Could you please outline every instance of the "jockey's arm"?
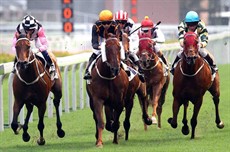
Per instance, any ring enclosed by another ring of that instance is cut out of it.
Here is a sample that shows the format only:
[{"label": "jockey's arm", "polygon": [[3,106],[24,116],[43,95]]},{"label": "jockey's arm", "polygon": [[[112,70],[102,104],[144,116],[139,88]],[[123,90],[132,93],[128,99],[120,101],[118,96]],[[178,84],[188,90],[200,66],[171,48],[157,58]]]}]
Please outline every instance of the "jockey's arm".
[{"label": "jockey's arm", "polygon": [[96,25],[93,25],[92,30],[92,40],[91,41],[93,49],[100,49],[99,39],[98,30],[99,30]]},{"label": "jockey's arm", "polygon": [[165,41],[165,37],[163,33],[160,29],[156,29],[155,31],[156,33],[156,37],[154,38],[153,39],[154,42],[157,43],[164,43]]},{"label": "jockey's arm", "polygon": [[201,48],[205,48],[207,46],[208,42],[208,31],[204,23],[202,21],[198,23],[198,32],[200,33],[198,33],[200,37],[201,43]]},{"label": "jockey's arm", "polygon": [[178,25],[178,30],[179,34],[178,32],[178,37],[181,47],[183,47],[184,36],[185,32],[185,24],[186,23],[182,22]]},{"label": "jockey's arm", "polygon": [[38,36],[39,37],[35,38],[35,45],[42,53],[42,51],[46,51],[48,48],[48,42],[46,37],[44,31],[43,27],[41,27],[38,32],[38,34],[37,32]]},{"label": "jockey's arm", "polygon": [[15,53],[16,52],[16,48],[15,48],[17,40],[16,36],[18,33],[19,32],[15,32],[12,42],[12,48],[11,49],[12,53]]}]

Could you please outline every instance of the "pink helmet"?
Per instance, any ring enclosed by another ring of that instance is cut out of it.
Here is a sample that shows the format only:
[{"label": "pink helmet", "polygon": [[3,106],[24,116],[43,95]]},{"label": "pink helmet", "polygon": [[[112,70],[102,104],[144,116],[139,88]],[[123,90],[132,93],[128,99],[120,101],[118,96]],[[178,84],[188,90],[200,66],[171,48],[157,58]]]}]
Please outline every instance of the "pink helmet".
[{"label": "pink helmet", "polygon": [[115,15],[115,20],[128,20],[128,13],[126,11],[120,10],[116,12]]}]

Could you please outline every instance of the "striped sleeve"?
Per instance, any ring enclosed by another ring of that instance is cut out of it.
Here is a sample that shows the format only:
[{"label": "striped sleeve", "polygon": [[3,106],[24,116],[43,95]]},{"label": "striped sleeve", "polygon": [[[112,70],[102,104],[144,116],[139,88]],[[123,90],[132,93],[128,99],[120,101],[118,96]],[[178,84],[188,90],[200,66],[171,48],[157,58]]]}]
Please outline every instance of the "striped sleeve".
[{"label": "striped sleeve", "polygon": [[200,37],[201,42],[204,48],[205,47],[206,47],[208,43],[208,31],[206,27],[204,22],[200,21],[198,24],[198,30],[197,30]]},{"label": "striped sleeve", "polygon": [[179,40],[183,40],[184,39],[185,27],[185,23],[182,21],[178,26],[178,38]]}]

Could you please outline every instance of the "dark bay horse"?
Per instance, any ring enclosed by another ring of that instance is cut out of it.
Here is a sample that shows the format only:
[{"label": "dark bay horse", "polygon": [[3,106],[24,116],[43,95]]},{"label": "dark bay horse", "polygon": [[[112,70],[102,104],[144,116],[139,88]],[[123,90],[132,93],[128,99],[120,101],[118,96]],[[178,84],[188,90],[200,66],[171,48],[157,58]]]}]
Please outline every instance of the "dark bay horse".
[{"label": "dark bay horse", "polygon": [[[152,117],[152,123],[158,125],[158,128],[161,128],[161,121],[162,107],[165,101],[165,97],[167,89],[169,84],[170,79],[167,69],[165,72],[163,66],[163,62],[161,62],[159,58],[153,49],[153,43],[151,38],[147,37],[143,37],[139,39],[139,49],[137,53],[138,56],[140,60],[141,66],[144,72],[144,74],[146,81],[146,87],[148,98],[148,105],[151,104],[153,108]],[[145,129],[146,131],[147,127],[145,124]],[[167,75],[164,75],[166,71]],[[158,119],[156,119],[156,116],[158,116]]]},{"label": "dark bay horse", "polygon": [[[125,139],[128,140],[128,131],[130,127],[130,123],[129,119],[131,114],[131,112],[134,102],[134,98],[135,94],[137,94],[142,110],[142,118],[145,124],[147,125],[151,125],[152,123],[151,117],[150,119],[147,112],[147,100],[146,83],[141,82],[138,75],[136,75],[129,83],[128,91],[127,92],[125,102],[126,118],[125,116],[124,127],[126,132],[126,136]],[[129,39],[128,34],[124,32],[123,34],[122,32],[122,44],[124,48],[124,50],[127,56],[125,62],[126,64],[136,70],[137,70],[134,64],[128,57],[130,52],[129,51]]]},{"label": "dark bay horse", "polygon": [[37,142],[40,146],[45,144],[45,140],[43,136],[44,122],[44,116],[46,109],[46,100],[51,90],[54,95],[54,99],[53,101],[55,106],[57,119],[57,133],[60,138],[64,137],[65,133],[62,129],[62,125],[59,114],[59,108],[60,100],[62,96],[62,84],[61,75],[57,64],[53,55],[52,57],[54,64],[55,62],[57,73],[58,71],[59,78],[51,82],[48,66],[47,69],[40,59],[37,59],[35,55],[30,48],[30,42],[28,37],[24,34],[20,34],[17,38],[16,47],[16,57],[17,61],[15,65],[16,73],[13,80],[13,91],[15,99],[13,109],[13,120],[11,124],[11,128],[12,128],[15,134],[18,134],[19,129],[20,129],[17,121],[20,111],[25,104],[27,109],[27,114],[25,120],[24,125],[22,125],[23,130],[22,139],[26,142],[30,141],[30,136],[28,132],[27,133],[28,128],[28,124],[30,116],[33,110],[34,104],[38,109],[39,122],[37,126],[40,133],[40,136]]},{"label": "dark bay horse", "polygon": [[91,74],[92,78],[89,83],[87,83],[86,87],[90,100],[90,107],[93,113],[93,117],[95,121],[96,129],[96,135],[95,133],[96,141],[96,147],[103,147],[102,137],[102,133],[105,126],[103,119],[103,107],[105,108],[106,124],[106,129],[114,133],[113,143],[118,145],[118,140],[119,118],[125,105],[125,101],[124,101],[128,87],[129,82],[128,77],[125,71],[121,67],[121,60],[120,51],[121,47],[118,39],[118,35],[114,35],[110,33],[106,34],[105,49],[105,55],[107,59],[104,63],[101,57],[96,61],[95,66],[92,70]]},{"label": "dark bay horse", "polygon": [[207,62],[203,58],[199,56],[198,50],[198,46],[199,40],[197,34],[191,32],[187,32],[184,37],[184,46],[183,57],[178,64],[175,70],[173,80],[173,96],[174,98],[172,108],[173,106],[173,117],[168,119],[168,121],[173,128],[177,128],[177,116],[181,105],[185,106],[184,107],[184,111],[182,123],[185,125],[182,128],[182,132],[185,136],[189,134],[189,128],[187,124],[187,110],[189,102],[190,101],[194,104],[193,113],[191,120],[191,124],[192,130],[191,139],[195,139],[195,130],[197,123],[197,117],[202,104],[204,94],[207,90],[212,94],[215,107],[216,117],[215,121],[218,128],[223,128],[224,126],[223,122],[220,120],[219,111],[219,98],[220,94],[219,81],[219,75],[217,71],[215,78],[212,82],[212,77],[211,70]]}]

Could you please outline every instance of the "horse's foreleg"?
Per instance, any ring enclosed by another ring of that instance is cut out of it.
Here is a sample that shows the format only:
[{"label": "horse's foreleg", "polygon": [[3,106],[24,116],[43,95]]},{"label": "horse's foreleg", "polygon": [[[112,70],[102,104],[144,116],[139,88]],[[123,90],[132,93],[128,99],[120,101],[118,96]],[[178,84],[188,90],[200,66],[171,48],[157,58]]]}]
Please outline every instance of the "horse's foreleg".
[{"label": "horse's foreleg", "polygon": [[173,114],[173,118],[169,118],[168,121],[168,122],[171,126],[173,128],[177,128],[177,118],[180,107],[180,105],[177,100],[177,98],[176,100],[174,96],[173,106],[172,107]]},{"label": "horse's foreleg", "polygon": [[28,125],[30,116],[33,110],[33,105],[31,104],[26,104],[27,112],[27,113],[23,127],[23,133],[22,137],[25,142],[28,142],[30,140],[30,136],[27,131],[28,129]]},{"label": "horse's foreleg", "polygon": [[114,144],[118,144],[118,130],[120,126],[120,124],[119,119],[123,109],[123,107],[117,107],[115,111],[114,109],[114,122],[113,126],[114,132],[114,137],[113,142]]},{"label": "horse's foreleg", "polygon": [[191,140],[192,139],[196,138],[195,137],[195,130],[197,123],[197,117],[199,113],[200,108],[202,104],[203,96],[199,98],[194,105],[193,114],[191,119],[191,123],[190,121],[192,128]]},{"label": "horse's foreleg", "polygon": [[[159,128],[161,127],[161,125],[159,119],[160,119],[160,115],[157,115],[157,112],[158,104],[160,96],[160,92],[161,88],[157,87],[154,87],[152,91],[153,91],[152,94],[151,98],[153,110],[152,115],[152,123],[156,125],[157,123]],[[160,106],[159,108],[159,112],[161,113],[161,109],[162,110]],[[157,121],[156,116],[158,116],[158,120]]]},{"label": "horse's foreleg", "polygon": [[38,108],[39,121],[37,126],[40,133],[40,136],[38,140],[37,141],[38,145],[44,145],[45,144],[45,140],[43,136],[44,124],[44,116],[46,108],[46,105],[44,101],[44,104],[43,104],[39,107]]},{"label": "horse's foreleg", "polygon": [[57,135],[61,138],[62,138],[66,135],[65,134],[64,130],[62,130],[62,123],[61,123],[59,111],[60,99],[58,99],[54,98],[53,102],[55,107],[56,113],[56,121],[57,131]]},{"label": "horse's foreleg", "polygon": [[106,125],[105,126],[106,130],[113,132],[114,132],[112,126],[113,122],[114,124],[113,111],[110,106],[106,106],[104,107],[106,119]]},{"label": "horse's foreleg", "polygon": [[19,126],[17,121],[18,117],[18,116],[22,107],[23,107],[23,104],[19,103],[17,103],[19,102],[15,100],[13,108],[13,119],[11,125],[11,127],[15,134],[18,134],[20,129],[22,128],[20,127]]},{"label": "horse's foreleg", "polygon": [[[151,125],[152,123],[151,117],[150,119],[147,111],[148,107],[148,101],[146,92],[145,88],[141,87],[137,90],[137,93],[140,105],[142,109],[142,118],[145,124],[146,125]],[[147,130],[147,126],[145,127]]]},{"label": "horse's foreleg", "polygon": [[187,101],[184,105],[184,110],[182,123],[185,125],[182,127],[182,132],[184,135],[188,135],[189,133],[189,128],[187,124],[188,120],[187,122],[187,109],[189,102]]},{"label": "horse's foreleg", "polygon": [[101,147],[103,147],[102,134],[104,128],[103,113],[103,101],[98,99],[95,100],[92,100],[96,102],[93,102],[93,104],[94,110],[93,108],[95,123],[96,121],[96,139],[97,137],[96,142],[96,146],[100,148]]},{"label": "horse's foreleg", "polygon": [[134,96],[133,96],[128,100],[126,101],[125,108],[125,119],[123,123],[123,124],[125,131],[125,140],[128,140],[130,125],[130,118],[133,106],[133,100]]}]

